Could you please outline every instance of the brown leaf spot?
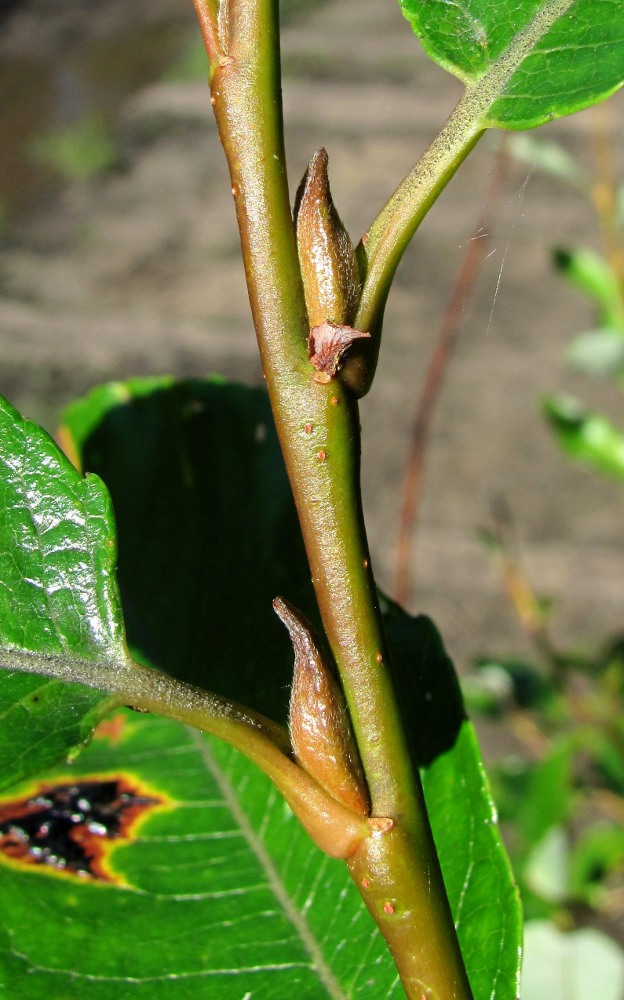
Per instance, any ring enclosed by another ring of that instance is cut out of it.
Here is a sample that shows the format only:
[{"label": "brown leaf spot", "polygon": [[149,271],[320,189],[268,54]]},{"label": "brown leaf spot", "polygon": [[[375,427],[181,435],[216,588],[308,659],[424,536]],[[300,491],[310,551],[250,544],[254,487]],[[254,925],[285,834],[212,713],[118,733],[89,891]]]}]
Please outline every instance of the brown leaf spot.
[{"label": "brown leaf spot", "polygon": [[359,331],[344,325],[338,325],[327,321],[322,324],[311,329],[308,340],[308,354],[310,362],[316,370],[315,380],[320,383],[328,383],[336,374],[342,362],[343,356],[355,340],[365,338],[370,338],[370,333]]},{"label": "brown leaf spot", "polygon": [[133,778],[122,775],[84,778],[74,783],[40,783],[30,797],[0,803],[0,852],[11,862],[26,866],[39,866],[69,875],[109,882],[121,882],[107,863],[115,842],[131,840],[137,822],[154,808],[165,804],[165,798],[150,793]]},{"label": "brown leaf spot", "polygon": [[121,711],[111,716],[100,723],[94,733],[93,739],[104,739],[109,741],[114,746],[118,745],[122,740],[127,721],[127,718]]}]

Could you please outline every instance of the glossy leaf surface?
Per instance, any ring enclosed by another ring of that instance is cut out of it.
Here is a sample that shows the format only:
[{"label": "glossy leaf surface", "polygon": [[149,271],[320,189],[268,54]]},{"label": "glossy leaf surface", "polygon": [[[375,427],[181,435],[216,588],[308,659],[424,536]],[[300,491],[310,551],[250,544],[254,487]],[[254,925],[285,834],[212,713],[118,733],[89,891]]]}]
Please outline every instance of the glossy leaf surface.
[{"label": "glossy leaf surface", "polygon": [[615,91],[624,80],[624,9],[619,0],[469,0],[463,2],[431,0],[399,0],[400,6],[429,55],[471,88],[481,88],[483,124],[514,129],[531,127],[590,105]]},{"label": "glossy leaf surface", "polygon": [[[108,493],[97,476],[81,477],[42,428],[21,417],[4,399],[0,403],[0,603],[0,664],[35,670],[38,659],[55,656],[78,668],[81,663],[118,662],[123,669],[126,664],[122,616],[114,573],[116,556],[114,519]],[[108,702],[101,692],[1,670],[0,675],[0,783],[3,787],[67,754],[74,747],[86,740]]]},{"label": "glossy leaf surface", "polygon": [[0,594],[0,640],[3,648],[62,655],[69,652],[89,659],[124,657],[124,639],[119,598],[114,574],[116,553],[113,511],[107,490],[97,476],[80,476],[48,435],[34,423],[22,418],[5,400],[0,407],[0,457],[2,472],[0,500],[3,513],[0,531],[0,574],[4,585]]}]

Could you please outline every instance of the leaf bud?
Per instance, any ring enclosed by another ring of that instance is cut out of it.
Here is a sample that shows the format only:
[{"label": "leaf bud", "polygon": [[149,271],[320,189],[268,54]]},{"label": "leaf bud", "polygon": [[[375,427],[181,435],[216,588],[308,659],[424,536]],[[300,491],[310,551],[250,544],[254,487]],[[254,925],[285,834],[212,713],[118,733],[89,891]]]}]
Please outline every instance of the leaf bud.
[{"label": "leaf bud", "polygon": [[370,814],[369,797],[343,694],[336,678],[321,656],[308,622],[295,608],[282,598],[276,598],[272,605],[288,631],[295,651],[295,662],[290,704],[289,725],[292,745],[297,762],[310,774],[325,791],[358,815],[366,816]]},{"label": "leaf bud", "polygon": [[359,272],[353,245],[332,201],[327,170],[328,158],[325,149],[320,148],[313,156],[297,193],[295,204],[295,214],[297,245],[310,328],[314,328],[328,321],[340,325],[349,323],[355,315],[360,293]]}]

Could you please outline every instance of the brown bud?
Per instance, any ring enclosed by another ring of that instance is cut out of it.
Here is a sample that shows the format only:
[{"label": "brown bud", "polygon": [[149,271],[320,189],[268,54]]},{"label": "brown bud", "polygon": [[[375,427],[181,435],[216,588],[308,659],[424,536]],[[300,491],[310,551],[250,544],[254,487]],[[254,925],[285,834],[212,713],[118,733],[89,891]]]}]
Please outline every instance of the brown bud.
[{"label": "brown bud", "polygon": [[368,816],[370,812],[369,797],[343,695],[337,680],[324,662],[315,642],[309,624],[301,614],[282,598],[276,598],[272,606],[288,630],[295,651],[295,663],[290,705],[289,728],[296,760],[318,783],[328,793],[358,815]]},{"label": "brown bud", "polygon": [[327,172],[328,156],[322,147],[313,156],[296,196],[295,209],[297,244],[310,327],[316,327],[327,321],[337,324],[348,324],[354,317],[360,293],[360,280],[354,249],[332,201]]}]

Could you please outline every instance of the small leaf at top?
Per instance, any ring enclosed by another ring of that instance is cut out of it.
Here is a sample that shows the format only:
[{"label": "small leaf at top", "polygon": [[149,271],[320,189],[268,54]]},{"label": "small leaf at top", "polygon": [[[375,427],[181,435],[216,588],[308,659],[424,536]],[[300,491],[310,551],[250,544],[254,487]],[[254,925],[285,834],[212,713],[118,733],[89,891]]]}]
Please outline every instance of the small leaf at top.
[{"label": "small leaf at top", "polygon": [[529,128],[588,106],[613,93],[624,83],[624,5],[618,0],[450,0],[399,0],[400,7],[431,58],[463,81],[467,87],[480,95],[480,112],[483,124],[513,129]]}]

